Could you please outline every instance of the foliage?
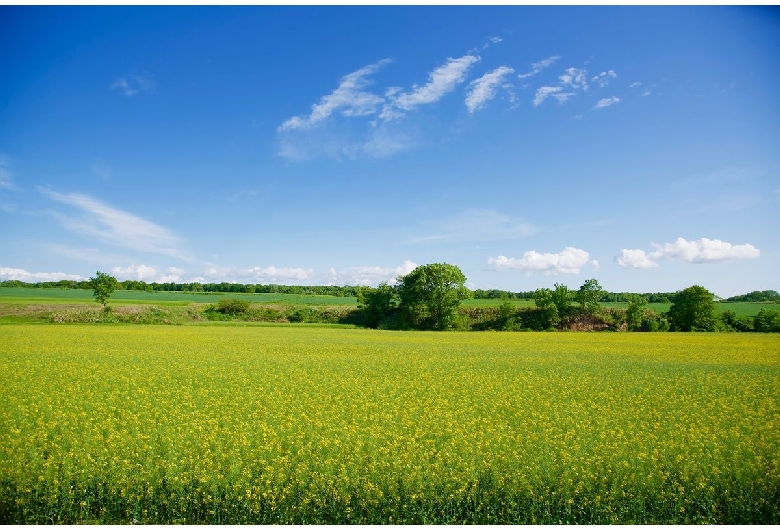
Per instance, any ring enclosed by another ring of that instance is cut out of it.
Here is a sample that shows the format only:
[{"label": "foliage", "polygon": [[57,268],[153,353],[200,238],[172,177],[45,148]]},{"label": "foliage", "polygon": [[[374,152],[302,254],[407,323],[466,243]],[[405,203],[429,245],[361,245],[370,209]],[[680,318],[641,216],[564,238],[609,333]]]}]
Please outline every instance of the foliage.
[{"label": "foliage", "polygon": [[537,318],[531,323],[530,328],[539,331],[552,328],[560,322],[558,308],[554,300],[553,291],[548,288],[539,288],[534,293],[534,299],[536,307],[540,310]]},{"label": "foliage", "polygon": [[471,297],[471,293],[465,286],[466,277],[457,266],[445,263],[435,263],[418,267],[410,273],[398,278],[397,288],[400,300],[399,308],[407,324],[414,329],[429,330],[445,330],[454,328],[457,323],[457,309],[461,301]]},{"label": "foliage", "polygon": [[519,334],[378,333],[374,331],[291,327],[236,327],[6,326],[0,348],[0,524],[560,524],[780,524],[780,350],[776,335],[759,335]]},{"label": "foliage", "polygon": [[566,285],[557,283],[554,284],[555,287],[551,294],[552,302],[556,307],[558,316],[562,322],[566,320],[570,314],[571,310],[571,304],[572,294]]},{"label": "foliage", "polygon": [[753,291],[749,293],[728,298],[727,301],[732,302],[776,302],[780,301],[780,293],[774,290],[766,290],[762,291]]},{"label": "foliage", "polygon": [[363,316],[366,327],[377,328],[382,324],[387,322],[395,313],[398,307],[398,296],[397,291],[386,283],[381,283],[377,288],[363,287],[357,292],[358,309]]},{"label": "foliage", "polygon": [[117,288],[119,284],[114,277],[102,272],[97,271],[95,276],[90,279],[90,285],[93,290],[93,296],[96,301],[102,304],[104,308],[107,308],[108,301],[111,295]]},{"label": "foliage", "polygon": [[647,300],[645,298],[638,295],[631,295],[628,299],[628,307],[626,311],[626,323],[629,331],[637,331],[642,329],[642,324],[647,304]]},{"label": "foliage", "polygon": [[716,331],[715,305],[712,293],[700,286],[695,285],[685,289],[676,295],[668,313],[672,331]]},{"label": "foliage", "polygon": [[215,310],[220,313],[233,316],[236,316],[244,314],[250,309],[250,304],[247,300],[231,299],[223,299],[218,302]]},{"label": "foliage", "polygon": [[754,319],[754,330],[758,332],[771,333],[775,333],[780,332],[780,312],[774,310],[762,309]]},{"label": "foliage", "polygon": [[604,292],[599,282],[595,279],[591,278],[586,280],[575,294],[575,298],[581,309],[587,314],[594,315],[599,309],[599,301]]}]

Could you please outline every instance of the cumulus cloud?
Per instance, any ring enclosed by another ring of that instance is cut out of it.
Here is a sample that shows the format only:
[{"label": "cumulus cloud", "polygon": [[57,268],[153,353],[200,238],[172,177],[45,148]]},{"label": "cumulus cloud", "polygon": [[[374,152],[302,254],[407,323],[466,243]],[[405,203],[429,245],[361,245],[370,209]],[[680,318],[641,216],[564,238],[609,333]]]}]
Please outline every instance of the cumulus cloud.
[{"label": "cumulus cloud", "polygon": [[642,249],[622,249],[621,255],[615,258],[616,263],[623,268],[640,268],[644,269],[657,267],[659,265],[650,259]]},{"label": "cumulus cloud", "polygon": [[386,118],[398,117],[394,112],[393,106],[407,112],[421,105],[437,102],[445,95],[453,90],[456,86],[464,81],[471,66],[480,60],[479,56],[469,54],[456,59],[449,58],[445,64],[437,68],[430,73],[428,83],[421,86],[414,86],[411,91],[393,95],[391,104],[387,105],[380,116]]},{"label": "cumulus cloud", "polygon": [[605,71],[591,78],[591,82],[595,82],[602,88],[606,87],[609,83],[609,80],[612,79],[617,78],[617,75],[614,70],[608,70],[610,71]]},{"label": "cumulus cloud", "polygon": [[621,100],[618,98],[613,96],[608,98],[604,98],[598,101],[598,102],[594,107],[595,109],[599,109],[608,107],[614,104],[619,102]]},{"label": "cumulus cloud", "polygon": [[414,261],[406,260],[402,265],[395,267],[385,267],[375,266],[353,267],[338,271],[334,268],[330,268],[324,278],[326,283],[330,285],[347,285],[376,286],[382,283],[395,284],[397,277],[406,275],[413,271],[418,266]]},{"label": "cumulus cloud", "polygon": [[369,84],[368,77],[385,65],[392,61],[388,58],[364,67],[343,77],[338,87],[330,94],[322,97],[319,103],[312,105],[312,112],[307,116],[296,116],[287,120],[279,127],[279,131],[308,128],[324,120],[337,111],[341,111],[341,115],[349,117],[369,115],[375,113],[383,102],[384,98],[365,91],[364,88]]},{"label": "cumulus cloud", "polygon": [[29,283],[65,280],[81,281],[87,279],[82,276],[57,272],[42,272],[32,273],[22,269],[16,268],[0,267],[0,280],[17,280]]},{"label": "cumulus cloud", "polygon": [[497,270],[521,270],[531,274],[535,272],[542,272],[546,274],[579,274],[582,268],[589,263],[594,266],[598,266],[598,262],[591,260],[588,252],[574,247],[567,247],[559,253],[540,253],[532,250],[524,253],[522,258],[514,258],[502,256],[488,258],[488,264],[493,266]]},{"label": "cumulus cloud", "polygon": [[518,74],[517,78],[523,79],[537,74],[547,67],[554,63],[556,60],[560,59],[560,56],[552,56],[538,62],[532,63],[532,68],[531,72],[526,73],[522,74]]},{"label": "cumulus cloud", "polygon": [[89,196],[75,193],[63,194],[44,189],[39,190],[51,200],[73,207],[83,215],[79,217],[58,212],[52,213],[65,228],[91,239],[97,239],[110,244],[143,252],[157,253],[181,259],[189,259],[178,247],[180,239],[168,229],[124,211],[109,206]]},{"label": "cumulus cloud", "polygon": [[716,239],[701,238],[695,241],[688,241],[680,237],[674,242],[661,245],[655,244],[656,250],[648,255],[652,258],[678,260],[690,263],[714,263],[742,259],[752,259],[760,257],[760,250],[750,244],[743,244],[735,245]]},{"label": "cumulus cloud", "polygon": [[501,86],[504,82],[505,77],[515,71],[507,66],[502,66],[469,83],[470,89],[465,100],[465,104],[471,114],[484,106],[486,102],[494,98],[496,94],[496,87]]},{"label": "cumulus cloud", "polygon": [[130,76],[117,78],[110,87],[112,89],[125,96],[129,97],[134,96],[142,92],[149,93],[154,92],[156,88],[156,82],[151,77],[143,75],[132,75]]}]

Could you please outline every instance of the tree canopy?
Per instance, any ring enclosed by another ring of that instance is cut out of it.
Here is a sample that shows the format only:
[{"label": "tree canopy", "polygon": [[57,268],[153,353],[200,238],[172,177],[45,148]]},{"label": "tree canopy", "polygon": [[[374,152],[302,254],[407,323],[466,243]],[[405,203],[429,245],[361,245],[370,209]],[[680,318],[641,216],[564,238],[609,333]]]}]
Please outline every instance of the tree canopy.
[{"label": "tree canopy", "polygon": [[93,290],[93,296],[95,300],[106,308],[108,300],[113,292],[117,289],[118,285],[116,278],[105,273],[97,271],[95,277],[90,278],[90,284]]},{"label": "tree canopy", "polygon": [[465,285],[466,278],[458,266],[445,263],[435,263],[418,267],[410,273],[398,278],[397,289],[400,300],[400,309],[403,317],[410,327],[417,329],[436,330],[442,330],[451,329],[456,322],[457,310],[461,300],[471,297],[472,293]]},{"label": "tree canopy", "polygon": [[716,324],[714,295],[702,286],[695,285],[685,289],[676,295],[668,312],[672,331],[715,331]]}]

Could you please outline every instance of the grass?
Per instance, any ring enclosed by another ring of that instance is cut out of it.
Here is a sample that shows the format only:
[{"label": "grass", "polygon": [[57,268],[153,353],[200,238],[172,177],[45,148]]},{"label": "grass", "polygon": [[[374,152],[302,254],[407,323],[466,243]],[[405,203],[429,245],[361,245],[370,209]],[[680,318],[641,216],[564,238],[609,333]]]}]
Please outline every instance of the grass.
[{"label": "grass", "polygon": [[0,346],[0,523],[199,523],[398,524],[467,523],[644,523],[779,524],[780,518],[780,339],[774,335],[734,334],[525,334],[390,332],[291,326],[45,326],[3,325]]}]

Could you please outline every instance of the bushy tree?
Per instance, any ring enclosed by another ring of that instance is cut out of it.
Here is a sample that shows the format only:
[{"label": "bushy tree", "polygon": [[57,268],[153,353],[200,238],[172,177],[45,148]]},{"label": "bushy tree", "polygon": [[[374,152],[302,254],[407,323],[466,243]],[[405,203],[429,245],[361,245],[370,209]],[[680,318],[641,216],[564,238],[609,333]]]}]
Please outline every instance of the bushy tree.
[{"label": "bushy tree", "polygon": [[559,318],[562,320],[569,316],[571,309],[571,302],[572,294],[566,285],[555,283],[554,285],[555,289],[551,292],[552,302],[556,306]]},{"label": "bushy tree", "polygon": [[397,308],[397,294],[396,289],[386,283],[382,283],[377,288],[363,287],[357,292],[358,309],[362,312],[366,327],[377,328],[394,314]]},{"label": "bushy tree", "polygon": [[644,297],[634,294],[628,294],[626,297],[628,301],[628,307],[626,313],[626,322],[629,331],[637,331],[642,329],[642,324],[646,306],[647,306],[647,301]]},{"label": "bushy tree", "polygon": [[90,285],[93,290],[93,297],[97,302],[102,304],[104,308],[107,308],[108,301],[111,295],[117,288],[119,284],[116,278],[105,273],[97,271],[95,277],[90,278]]},{"label": "bushy tree", "polygon": [[437,330],[451,329],[455,325],[457,314],[457,309],[463,299],[471,298],[472,293],[465,285],[466,277],[457,266],[445,263],[435,263],[418,267],[410,273],[398,278],[397,288],[400,300],[399,308],[407,324],[414,329]]},{"label": "bushy tree", "polygon": [[536,306],[541,312],[541,321],[538,326],[534,326],[539,329],[548,329],[558,324],[559,318],[558,309],[553,300],[553,291],[548,288],[539,288],[534,293],[534,301]]},{"label": "bushy tree", "polygon": [[754,319],[754,331],[759,332],[769,333],[772,332],[780,332],[780,312],[769,309],[761,309]]},{"label": "bushy tree", "polygon": [[596,279],[591,278],[585,281],[583,284],[575,294],[575,298],[584,312],[588,314],[595,314],[599,308],[599,300],[603,293],[602,287]]},{"label": "bushy tree", "polygon": [[668,313],[672,331],[715,331],[717,322],[715,315],[715,305],[713,294],[701,286],[695,285],[683,290],[675,296]]}]

